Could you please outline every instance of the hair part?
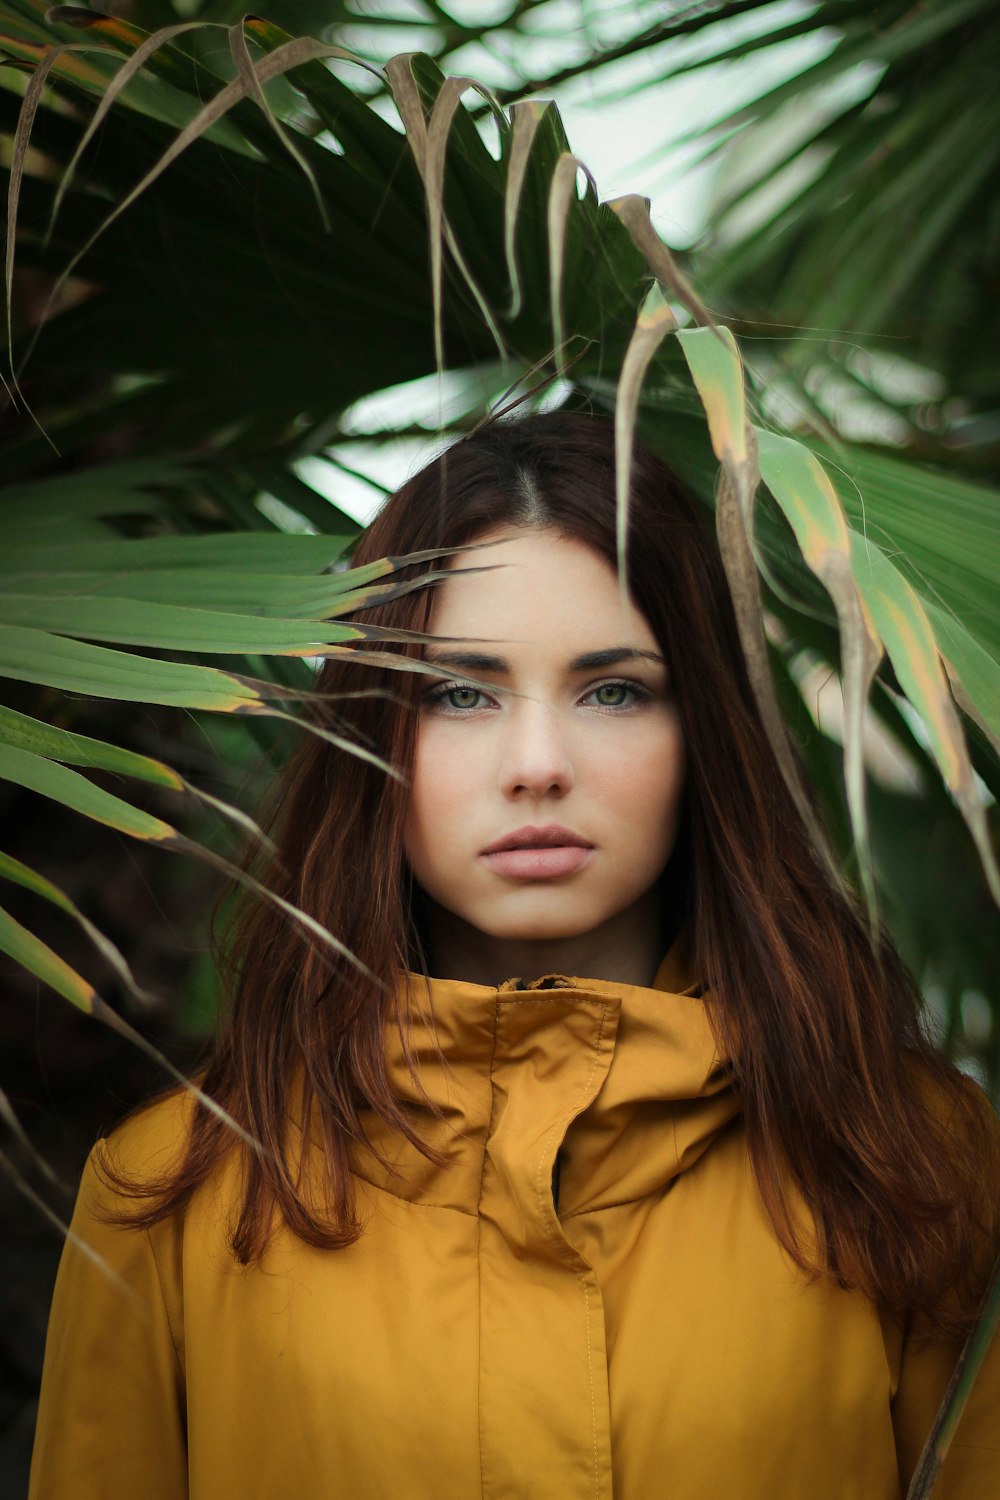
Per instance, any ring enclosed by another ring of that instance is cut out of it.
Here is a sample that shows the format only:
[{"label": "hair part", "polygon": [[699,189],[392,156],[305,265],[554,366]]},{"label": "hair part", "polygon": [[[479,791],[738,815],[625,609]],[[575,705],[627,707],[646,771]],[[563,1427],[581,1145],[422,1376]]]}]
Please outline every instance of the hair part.
[{"label": "hair part", "polygon": [[[714,542],[676,476],[648,449],[636,443],[632,465],[627,566],[629,588],[666,655],[684,726],[689,761],[682,829],[664,882],[671,926],[683,925],[720,1048],[731,1058],[742,1097],[749,1155],[762,1203],[779,1241],[801,1268],[862,1290],[883,1310],[952,1333],[970,1324],[990,1267],[983,1258],[996,1236],[1000,1140],[988,1101],[924,1036],[916,987],[885,931],[873,947],[857,904],[832,885],[783,781],[747,677],[728,588]],[[308,941],[274,908],[242,894],[224,952],[229,1003],[202,1086],[263,1148],[250,1153],[211,1111],[195,1110],[184,1156],[172,1172],[137,1184],[105,1157],[105,1176],[133,1202],[121,1220],[145,1227],[180,1209],[230,1151],[245,1154],[244,1192],[230,1245],[243,1264],[262,1255],[277,1218],[309,1244],[334,1249],[360,1237],[350,1159],[375,1115],[435,1160],[444,1160],[417,1136],[389,1081],[384,1044],[387,1024],[407,1035],[397,976],[422,964],[419,893],[412,891],[402,846],[407,787],[354,756],[304,735],[273,789],[276,858],[258,877],[338,935],[375,977]],[[455,443],[393,495],[362,538],[355,562],[459,545],[506,524],[556,529],[616,563],[613,427],[602,419],[561,412],[493,424]],[[419,677],[364,662],[364,642],[353,660],[329,659],[317,683],[356,738],[406,774],[413,764]],[[364,623],[426,632],[433,592],[425,587],[363,611]],[[310,1179],[311,1132],[302,1131],[300,1159],[289,1143],[289,1119],[315,1120],[323,1150]],[[361,685],[375,694],[344,699]]]}]

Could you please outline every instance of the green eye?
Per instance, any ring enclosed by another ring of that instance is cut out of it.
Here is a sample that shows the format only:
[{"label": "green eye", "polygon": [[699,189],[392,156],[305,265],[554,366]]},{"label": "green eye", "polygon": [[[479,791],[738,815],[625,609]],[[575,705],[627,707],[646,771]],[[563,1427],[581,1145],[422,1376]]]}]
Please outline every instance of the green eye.
[{"label": "green eye", "polygon": [[443,683],[430,692],[426,701],[433,707],[438,708],[445,712],[458,712],[482,708],[485,696],[479,689],[460,683]]},{"label": "green eye", "polygon": [[615,707],[622,706],[626,700],[626,695],[632,691],[627,684],[620,682],[611,682],[603,684],[595,690],[595,697],[602,706]]},{"label": "green eye", "polygon": [[469,687],[455,687],[448,690],[445,696],[454,708],[473,708],[480,695],[479,690]]}]

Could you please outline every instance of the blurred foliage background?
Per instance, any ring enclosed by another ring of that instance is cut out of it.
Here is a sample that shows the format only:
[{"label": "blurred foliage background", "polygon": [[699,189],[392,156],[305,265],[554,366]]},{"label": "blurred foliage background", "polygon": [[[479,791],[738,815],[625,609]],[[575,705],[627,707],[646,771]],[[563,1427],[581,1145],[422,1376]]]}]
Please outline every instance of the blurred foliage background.
[{"label": "blurred foliage background", "polygon": [[[308,658],[338,639],[333,600],[357,530],[356,496],[404,478],[413,456],[473,424],[511,388],[609,410],[650,278],[649,259],[573,163],[558,110],[521,101],[586,98],[593,121],[640,120],[645,158],[663,165],[699,163],[709,200],[703,232],[673,239],[675,273],[740,340],[755,424],[801,440],[825,461],[852,530],[874,541],[923,602],[934,632],[916,665],[946,656],[968,743],[960,765],[894,658],[878,668],[863,734],[872,868],[880,909],[923,987],[931,1024],[955,1057],[998,1097],[1000,1059],[997,929],[981,841],[997,820],[1000,618],[996,603],[1000,385],[997,327],[1000,107],[992,80],[1000,20],[988,3],[615,3],[608,1],[274,0],[253,26],[229,0],[119,0],[96,12],[0,0],[0,159],[14,188],[7,244],[9,356],[0,413],[0,784],[5,999],[0,1008],[0,1101],[8,1114],[1,1207],[7,1273],[0,1282],[0,1493],[23,1494],[47,1302],[60,1239],[41,1205],[65,1219],[81,1162],[99,1130],[166,1079],[160,1064],[81,1010],[109,1008],[187,1070],[209,1038],[218,1001],[207,924],[240,831],[297,731],[281,715],[312,680]],[[804,757],[840,857],[853,879],[861,874],[843,768],[845,646],[828,593],[805,565],[776,488],[760,497],[757,540],[769,658],[783,712]],[[717,467],[704,409],[674,339],[657,346],[639,402],[638,425],[711,506]],[[314,56],[265,84],[270,118],[253,97],[237,98],[127,207],[129,195],[214,96],[290,40],[313,36],[367,63]],[[148,32],[186,26],[143,62],[85,140],[89,121]],[[427,204],[436,194],[448,225],[437,326]],[[444,120],[439,69],[480,82]],[[669,265],[659,280],[683,326],[697,306]],[[137,561],[116,546],[173,539],[180,549]],[[36,101],[30,80],[61,45]],[[189,548],[213,536],[222,547],[211,560]],[[418,102],[402,130],[408,82]],[[698,100],[679,120],[668,101]]]}]

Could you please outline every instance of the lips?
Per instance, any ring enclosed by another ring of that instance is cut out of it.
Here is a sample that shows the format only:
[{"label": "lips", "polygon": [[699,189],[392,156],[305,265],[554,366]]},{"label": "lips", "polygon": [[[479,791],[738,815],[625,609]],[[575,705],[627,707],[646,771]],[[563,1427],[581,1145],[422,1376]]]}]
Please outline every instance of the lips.
[{"label": "lips", "polygon": [[482,851],[481,857],[495,876],[514,881],[544,881],[575,874],[590,862],[594,852],[594,845],[574,832],[556,825],[538,827],[527,826],[503,837]]},{"label": "lips", "polygon": [[556,825],[547,825],[543,827],[526,826],[496,841],[480,852],[486,856],[508,850],[541,849],[549,849],[559,847],[577,847],[588,850],[593,847],[592,843],[572,831]]}]

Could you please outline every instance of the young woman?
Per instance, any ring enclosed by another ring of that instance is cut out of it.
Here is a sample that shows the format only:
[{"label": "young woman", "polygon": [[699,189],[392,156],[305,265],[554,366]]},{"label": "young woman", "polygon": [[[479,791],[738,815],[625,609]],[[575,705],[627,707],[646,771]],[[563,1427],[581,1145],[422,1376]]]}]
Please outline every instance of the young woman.
[{"label": "young woman", "polygon": [[[329,927],[359,960],[334,959],[267,906],[247,903],[230,942],[233,999],[203,1086],[260,1146],[256,1151],[181,1090],[156,1101],[94,1148],[72,1228],[107,1265],[67,1244],[51,1315],[31,1500],[321,1500],[488,1499],[897,1500],[905,1491],[1000,1244],[998,1127],[984,1096],[922,1036],[915,988],[887,939],[873,953],[854,906],[830,883],[785,789],[747,682],[721,567],[699,517],[666,467],[640,447],[633,465],[627,598],[615,573],[613,431],[602,420],[560,413],[493,425],[456,444],[394,495],[367,534],[356,560],[479,543],[436,564],[445,580],[381,603],[364,620],[436,637],[398,648],[431,670],[401,673],[371,661],[330,661],[319,684],[361,743],[404,773],[397,778],[308,736],[281,781],[271,886]],[[1000,1498],[1000,1347],[981,1374],[934,1494],[944,1500]]]}]

